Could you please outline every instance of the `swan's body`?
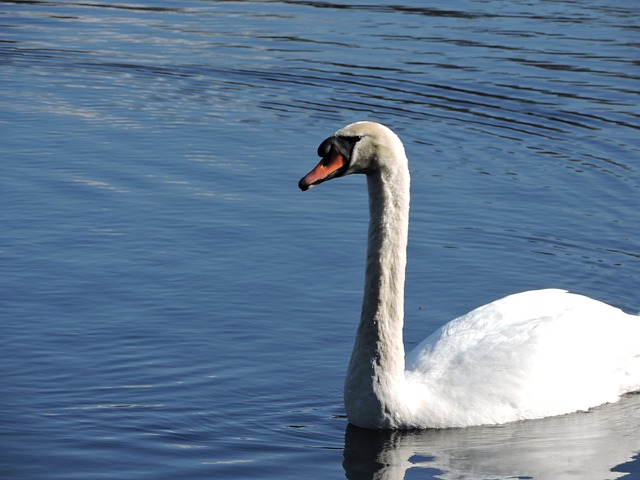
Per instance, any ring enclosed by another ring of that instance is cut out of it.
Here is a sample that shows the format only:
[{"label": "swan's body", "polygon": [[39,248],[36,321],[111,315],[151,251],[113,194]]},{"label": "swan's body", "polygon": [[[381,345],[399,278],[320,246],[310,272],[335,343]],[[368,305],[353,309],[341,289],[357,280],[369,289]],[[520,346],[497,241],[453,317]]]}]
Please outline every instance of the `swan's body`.
[{"label": "swan's body", "polygon": [[409,177],[408,162],[401,141],[391,130],[377,123],[359,122],[341,129],[319,146],[318,153],[323,159],[298,185],[304,190],[334,177],[355,173],[367,173],[370,213],[365,286],[361,318],[345,383],[344,401],[349,421],[358,426],[370,428],[439,428],[501,423],[570,413],[617,400],[622,394],[640,390],[640,319],[596,300],[555,289],[531,291],[509,296],[479,308],[446,324],[416,347],[405,359],[402,332],[404,309],[404,288],[409,208]]}]

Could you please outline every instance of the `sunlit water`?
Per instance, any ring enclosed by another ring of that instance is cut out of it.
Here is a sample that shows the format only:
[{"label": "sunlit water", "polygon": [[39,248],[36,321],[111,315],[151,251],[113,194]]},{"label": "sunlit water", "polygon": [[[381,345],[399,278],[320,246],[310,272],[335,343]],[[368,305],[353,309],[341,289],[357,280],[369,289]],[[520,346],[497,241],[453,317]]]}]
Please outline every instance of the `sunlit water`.
[{"label": "sunlit water", "polygon": [[634,313],[640,309],[640,174],[639,109],[640,7],[634,2],[517,2],[495,1],[378,3],[373,2],[251,1],[64,2],[0,1],[0,353],[0,473],[3,478],[390,478],[504,478],[573,479],[640,478],[640,395],[581,414],[496,427],[384,434],[348,428],[342,405],[342,383],[352,344],[361,296],[367,216],[364,178],[342,179],[302,194],[296,181],[316,163],[316,145],[342,125],[361,118],[381,121],[400,133],[410,158],[413,178],[405,336],[409,348],[455,315],[507,294],[530,288],[561,287],[592,296]]}]

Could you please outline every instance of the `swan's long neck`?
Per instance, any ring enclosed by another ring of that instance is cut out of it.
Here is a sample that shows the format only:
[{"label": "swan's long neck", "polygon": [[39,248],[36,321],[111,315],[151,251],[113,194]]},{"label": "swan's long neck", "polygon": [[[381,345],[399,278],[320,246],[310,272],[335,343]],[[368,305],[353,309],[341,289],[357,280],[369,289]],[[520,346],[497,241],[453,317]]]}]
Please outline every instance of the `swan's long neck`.
[{"label": "swan's long neck", "polygon": [[364,294],[361,317],[354,347],[345,383],[345,405],[350,420],[360,426],[381,427],[395,427],[397,422],[396,416],[403,411],[401,394],[404,383],[404,351],[402,330],[404,314],[404,290],[409,208],[409,172],[404,161],[403,168],[379,170],[367,176],[368,182],[370,217]]}]

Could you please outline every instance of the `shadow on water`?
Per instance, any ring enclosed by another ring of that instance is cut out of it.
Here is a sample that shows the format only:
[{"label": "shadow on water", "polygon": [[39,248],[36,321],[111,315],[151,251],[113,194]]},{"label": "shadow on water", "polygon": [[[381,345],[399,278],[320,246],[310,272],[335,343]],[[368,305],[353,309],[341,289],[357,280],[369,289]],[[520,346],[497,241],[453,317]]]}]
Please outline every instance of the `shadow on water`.
[{"label": "shadow on water", "polygon": [[640,450],[640,438],[636,435],[640,428],[640,395],[628,395],[617,403],[601,406],[588,412],[504,425],[455,429],[400,432],[394,431],[371,431],[349,425],[346,431],[343,467],[349,480],[377,479],[382,480],[396,480],[405,478],[409,469],[421,469],[421,479],[426,474],[442,479],[475,478],[505,479],[528,478],[539,480],[575,479],[580,480],[598,480],[620,478],[629,474],[640,474],[634,461]]}]

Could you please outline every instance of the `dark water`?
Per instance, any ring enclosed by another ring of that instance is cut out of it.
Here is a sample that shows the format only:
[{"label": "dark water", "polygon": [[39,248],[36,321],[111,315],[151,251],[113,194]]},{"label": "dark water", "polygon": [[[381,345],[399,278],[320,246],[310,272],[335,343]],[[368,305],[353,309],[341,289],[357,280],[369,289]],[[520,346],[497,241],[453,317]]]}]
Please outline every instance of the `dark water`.
[{"label": "dark water", "polygon": [[364,178],[341,179],[304,194],[297,190],[296,181],[314,165],[317,144],[342,125],[362,118],[383,122],[401,134],[411,160],[413,176],[405,339],[410,347],[448,320],[506,294],[530,288],[561,287],[592,296],[632,312],[640,310],[640,121],[640,5],[631,1],[438,2],[188,1],[140,2],[0,1],[0,353],[0,477],[25,479],[118,478],[404,478],[508,478],[571,479],[640,478],[640,395],[582,414],[497,427],[386,434],[348,429],[342,406],[342,383],[358,316],[362,284],[367,214]]}]

